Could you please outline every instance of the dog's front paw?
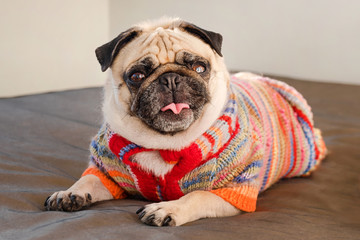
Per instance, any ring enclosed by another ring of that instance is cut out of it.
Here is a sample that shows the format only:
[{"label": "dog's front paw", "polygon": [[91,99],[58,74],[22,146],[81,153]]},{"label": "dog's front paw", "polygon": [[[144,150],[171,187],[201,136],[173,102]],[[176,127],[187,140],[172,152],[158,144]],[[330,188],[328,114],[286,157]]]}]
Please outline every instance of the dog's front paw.
[{"label": "dog's front paw", "polygon": [[141,208],[136,212],[138,215],[140,220],[144,223],[148,225],[155,226],[178,226],[183,224],[187,222],[184,217],[180,215],[181,213],[181,208],[176,201],[170,201],[168,202],[163,202],[150,204],[145,206]]},{"label": "dog's front paw", "polygon": [[59,191],[61,192],[56,192],[47,198],[44,204],[46,210],[51,211],[49,210],[58,211],[77,211],[83,208],[88,207],[91,203],[92,198],[90,194],[89,193],[83,194],[77,194],[73,193],[70,191]]}]

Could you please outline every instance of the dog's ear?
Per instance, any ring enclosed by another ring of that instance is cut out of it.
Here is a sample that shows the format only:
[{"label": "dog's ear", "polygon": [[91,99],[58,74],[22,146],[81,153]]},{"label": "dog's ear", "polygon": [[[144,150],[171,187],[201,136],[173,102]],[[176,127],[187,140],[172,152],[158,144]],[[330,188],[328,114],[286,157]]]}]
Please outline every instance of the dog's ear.
[{"label": "dog's ear", "polygon": [[95,50],[96,56],[101,66],[101,69],[103,72],[107,70],[111,65],[114,59],[121,49],[128,43],[132,40],[141,32],[138,31],[133,28],[130,29],[120,34],[115,38],[111,41],[99,47]]},{"label": "dog's ear", "polygon": [[209,45],[213,49],[222,57],[221,49],[222,45],[222,39],[223,39],[221,34],[210,31],[205,30],[193,24],[186,22],[184,22],[179,26],[183,29],[189,33],[199,38]]}]

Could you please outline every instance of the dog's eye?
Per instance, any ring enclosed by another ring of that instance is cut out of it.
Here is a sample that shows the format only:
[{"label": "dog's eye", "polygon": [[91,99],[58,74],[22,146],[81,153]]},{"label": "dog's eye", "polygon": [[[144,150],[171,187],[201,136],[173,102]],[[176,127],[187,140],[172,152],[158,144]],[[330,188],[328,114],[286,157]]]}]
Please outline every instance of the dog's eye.
[{"label": "dog's eye", "polygon": [[133,73],[130,77],[130,79],[134,82],[139,82],[144,80],[145,79],[145,75],[143,73],[137,72],[135,73]]},{"label": "dog's eye", "polygon": [[196,63],[192,66],[192,69],[198,73],[202,73],[205,72],[206,69],[203,65]]}]

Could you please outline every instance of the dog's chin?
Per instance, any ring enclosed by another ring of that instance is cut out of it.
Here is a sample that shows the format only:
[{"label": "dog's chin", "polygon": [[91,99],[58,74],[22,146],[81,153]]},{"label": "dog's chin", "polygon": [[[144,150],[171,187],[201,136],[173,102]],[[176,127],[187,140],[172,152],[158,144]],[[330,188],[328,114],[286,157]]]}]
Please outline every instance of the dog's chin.
[{"label": "dog's chin", "polygon": [[147,125],[154,129],[155,130],[163,134],[172,134],[172,135],[185,130],[188,129],[195,120],[195,118],[194,113],[192,109],[183,109],[180,113],[176,114],[174,113],[170,110],[165,111],[161,111],[151,120],[146,121]]}]

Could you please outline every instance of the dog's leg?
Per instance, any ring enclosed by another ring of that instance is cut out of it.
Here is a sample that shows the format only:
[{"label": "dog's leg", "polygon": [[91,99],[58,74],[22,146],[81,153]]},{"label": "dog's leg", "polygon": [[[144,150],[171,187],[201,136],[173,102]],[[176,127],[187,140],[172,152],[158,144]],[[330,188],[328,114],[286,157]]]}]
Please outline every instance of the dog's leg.
[{"label": "dog's leg", "polygon": [[137,213],[141,221],[149,225],[160,226],[177,226],[202,218],[231,216],[239,214],[240,210],[213,193],[205,191],[194,191],[184,196],[177,200],[150,204],[138,210]]},{"label": "dog's leg", "polygon": [[87,175],[82,177],[73,185],[66,191],[62,191],[56,192],[47,198],[44,204],[47,211],[48,210],[71,211],[77,211],[85,207],[87,207],[91,204],[100,201],[113,199],[113,196],[111,194],[102,183],[99,178],[93,175]]}]

